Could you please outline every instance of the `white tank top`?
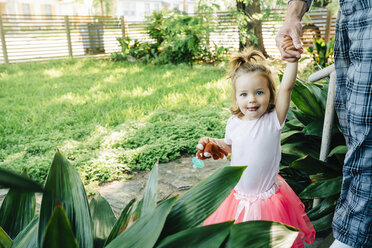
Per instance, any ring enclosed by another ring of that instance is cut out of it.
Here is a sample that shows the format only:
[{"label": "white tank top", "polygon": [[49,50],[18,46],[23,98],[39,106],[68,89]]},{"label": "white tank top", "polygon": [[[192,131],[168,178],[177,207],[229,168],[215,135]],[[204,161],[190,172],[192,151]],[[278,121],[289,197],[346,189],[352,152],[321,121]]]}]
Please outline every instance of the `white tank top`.
[{"label": "white tank top", "polygon": [[225,143],[232,146],[231,166],[239,166],[246,165],[247,167],[243,173],[240,180],[234,189],[249,195],[259,195],[269,191],[274,187],[277,181],[276,175],[279,173],[279,165],[281,157],[280,136],[283,125],[280,125],[275,111],[265,114],[258,119],[249,121],[240,119],[236,116],[230,117],[226,126]]}]

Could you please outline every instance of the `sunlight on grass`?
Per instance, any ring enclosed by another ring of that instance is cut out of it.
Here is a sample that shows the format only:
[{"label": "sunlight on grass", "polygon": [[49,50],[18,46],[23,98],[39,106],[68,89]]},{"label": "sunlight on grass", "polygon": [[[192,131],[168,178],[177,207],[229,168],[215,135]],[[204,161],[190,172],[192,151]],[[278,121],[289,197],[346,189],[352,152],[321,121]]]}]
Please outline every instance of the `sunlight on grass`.
[{"label": "sunlight on grass", "polygon": [[[185,65],[176,66],[172,65],[158,66],[125,62],[117,63],[107,60],[87,59],[73,59],[43,62],[23,63],[6,66],[1,66],[0,103],[0,167],[12,168],[18,171],[27,166],[33,179],[43,182],[51,162],[55,149],[59,148],[78,169],[86,183],[97,181],[105,181],[124,176],[129,164],[123,160],[130,161],[142,151],[147,151],[150,147],[140,147],[126,150],[121,147],[127,136],[146,126],[148,121],[160,120],[162,122],[170,121],[180,115],[188,116],[196,111],[212,106],[219,110],[229,102],[228,84],[224,78],[224,70],[216,67],[196,65],[192,67]],[[213,119],[213,113],[217,110],[211,110],[206,115]],[[192,116],[193,121],[198,121],[199,116]]]},{"label": "sunlight on grass", "polygon": [[46,70],[42,73],[45,75],[49,77],[50,78],[54,78],[62,76],[63,74],[62,70],[52,69],[48,70]]}]

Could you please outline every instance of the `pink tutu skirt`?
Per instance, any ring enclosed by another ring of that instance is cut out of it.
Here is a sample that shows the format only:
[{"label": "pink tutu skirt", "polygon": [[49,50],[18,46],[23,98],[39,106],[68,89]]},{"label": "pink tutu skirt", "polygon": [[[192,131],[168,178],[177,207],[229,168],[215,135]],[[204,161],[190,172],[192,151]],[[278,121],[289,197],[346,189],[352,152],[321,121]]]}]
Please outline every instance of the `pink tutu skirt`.
[{"label": "pink tutu skirt", "polygon": [[234,189],[213,214],[204,221],[203,226],[234,220],[237,223],[253,220],[265,220],[278,222],[295,227],[299,230],[299,234],[292,247],[304,247],[303,242],[312,243],[315,238],[315,231],[309,219],[306,214],[304,205],[294,192],[281,176],[277,175],[278,181],[269,191],[257,196],[247,195]]}]

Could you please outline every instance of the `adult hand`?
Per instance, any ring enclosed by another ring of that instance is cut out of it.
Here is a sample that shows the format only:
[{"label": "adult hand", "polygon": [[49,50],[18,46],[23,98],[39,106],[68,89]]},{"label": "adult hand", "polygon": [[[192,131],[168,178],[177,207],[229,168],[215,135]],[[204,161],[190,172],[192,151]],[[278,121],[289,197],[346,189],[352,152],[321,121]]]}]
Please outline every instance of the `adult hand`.
[{"label": "adult hand", "polygon": [[[275,39],[276,40],[276,44],[281,54],[283,60],[290,62],[295,62],[300,58],[303,51],[301,42],[300,38],[302,27],[300,22],[304,14],[308,8],[306,1],[295,0],[291,0],[289,4],[286,16],[283,25],[280,29]],[[283,41],[286,36],[289,36],[293,41],[294,45],[297,50],[283,50],[281,46]]]},{"label": "adult hand", "polygon": [[[282,60],[284,60],[288,62],[296,62],[301,56],[302,51],[303,53],[302,45],[300,40],[300,36],[302,28],[299,18],[298,20],[289,20],[287,19],[279,30],[279,31],[275,39],[276,43],[277,46],[281,54],[282,58]],[[290,49],[284,50],[281,45],[282,45],[284,40],[287,36],[291,38],[293,42],[294,46],[297,50],[294,50]]]}]

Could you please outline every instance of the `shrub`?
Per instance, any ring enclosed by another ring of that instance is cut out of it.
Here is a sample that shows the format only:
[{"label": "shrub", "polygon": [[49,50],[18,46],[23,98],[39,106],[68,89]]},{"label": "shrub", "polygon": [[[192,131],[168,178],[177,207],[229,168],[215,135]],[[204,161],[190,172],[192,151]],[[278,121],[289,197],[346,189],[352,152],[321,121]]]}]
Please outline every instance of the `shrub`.
[{"label": "shrub", "polygon": [[307,51],[311,56],[316,64],[324,68],[334,63],[333,57],[334,49],[334,38],[333,38],[327,43],[321,38],[317,39],[314,39],[313,44],[314,45],[309,47],[308,46]]},{"label": "shrub", "polygon": [[[105,247],[109,248],[124,247],[144,248],[157,247],[192,247],[196,246],[215,247],[247,247],[247,245],[258,247],[282,247],[289,247],[297,237],[298,232],[295,228],[274,222],[266,221],[253,221],[236,224],[232,221],[203,227],[198,227],[222,202],[226,198],[238,181],[245,167],[223,167],[181,196],[176,196],[157,203],[156,198],[158,169],[156,165],[149,176],[143,197],[135,207],[133,199],[123,210],[118,220],[107,201],[99,195],[92,199],[89,204],[80,178],[73,166],[57,151],[52,163],[46,183],[43,187],[24,176],[20,176],[0,169],[0,184],[10,188],[0,210],[0,247],[41,247],[98,248]],[[35,216],[35,199],[34,192],[42,192],[43,196],[40,211],[40,216]],[[28,219],[22,226],[18,225],[10,226],[2,223],[18,223]],[[241,233],[251,233],[248,236]]]},{"label": "shrub", "polygon": [[320,199],[320,204],[306,212],[313,223],[317,232],[329,230],[331,226],[333,214],[341,189],[343,160],[347,149],[336,118],[332,132],[331,152],[329,153],[327,162],[319,161],[319,155],[328,88],[328,82],[320,83],[309,83],[297,78],[292,94],[292,102],[290,110],[287,116],[287,120],[282,132],[281,140],[282,148],[282,158],[281,162],[282,166],[280,173],[302,199]]}]

